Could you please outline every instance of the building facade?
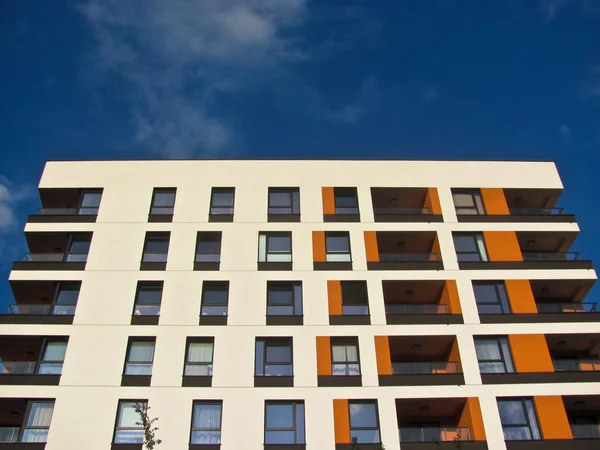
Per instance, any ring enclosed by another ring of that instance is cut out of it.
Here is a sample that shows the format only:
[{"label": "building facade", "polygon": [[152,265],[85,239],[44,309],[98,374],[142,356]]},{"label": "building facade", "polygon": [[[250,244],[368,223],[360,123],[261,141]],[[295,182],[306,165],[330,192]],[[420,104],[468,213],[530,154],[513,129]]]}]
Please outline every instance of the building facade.
[{"label": "building facade", "polygon": [[39,186],[41,209],[29,217],[24,231],[30,252],[14,264],[9,280],[15,297],[0,322],[0,449],[142,449],[134,404],[149,405],[163,442],[157,449],[282,449],[347,450],[356,436],[361,450],[384,449],[600,449],[600,314],[586,296],[597,277],[591,263],[569,251],[580,230],[574,217],[555,207],[563,187],[553,162],[331,161],[127,161],[47,162]]}]

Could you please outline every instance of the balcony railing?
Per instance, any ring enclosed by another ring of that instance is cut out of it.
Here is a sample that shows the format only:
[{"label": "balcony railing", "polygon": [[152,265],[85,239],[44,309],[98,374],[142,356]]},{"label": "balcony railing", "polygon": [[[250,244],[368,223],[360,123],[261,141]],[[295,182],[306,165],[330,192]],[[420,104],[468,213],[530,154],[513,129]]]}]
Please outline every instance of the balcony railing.
[{"label": "balcony railing", "polygon": [[75,311],[76,305],[54,305],[54,306],[47,304],[10,304],[6,309],[4,314],[11,315],[74,315]]},{"label": "balcony railing", "polygon": [[443,361],[441,362],[400,362],[392,363],[393,372],[397,375],[424,374],[452,374],[459,373],[459,367],[457,362],[447,362]]},{"label": "balcony railing", "polygon": [[553,362],[555,371],[566,372],[596,371],[600,371],[600,359],[554,359]]},{"label": "balcony railing", "polygon": [[571,429],[574,439],[600,439],[600,424],[572,424]]},{"label": "balcony railing", "polygon": [[399,315],[416,315],[439,314],[449,314],[448,306],[443,304],[389,304],[385,306],[386,314]]},{"label": "balcony railing", "polygon": [[399,430],[401,442],[451,442],[459,440],[462,441],[470,441],[470,429],[467,427],[447,427],[443,428],[433,427],[401,427]]},{"label": "balcony railing", "polygon": [[438,253],[390,253],[384,252],[379,254],[379,258],[380,262],[419,262],[440,261]]},{"label": "balcony railing", "polygon": [[98,207],[81,207],[79,208],[42,208],[38,209],[38,215],[61,215],[65,216],[74,215],[98,215]]},{"label": "balcony railing", "polygon": [[17,442],[19,435],[20,431],[20,427],[0,427],[0,443],[13,443]]},{"label": "balcony railing", "polygon": [[556,262],[561,261],[576,261],[580,259],[578,252],[522,252],[523,260],[531,262],[540,261],[552,261]]},{"label": "balcony railing", "polygon": [[567,302],[562,303],[537,303],[537,308],[539,313],[585,313],[598,312],[597,303],[585,303]]},{"label": "balcony railing", "polygon": [[88,254],[86,253],[25,253],[23,260],[25,262],[86,262]]},{"label": "balcony railing", "polygon": [[374,214],[377,215],[427,215],[431,214],[431,210],[427,207],[415,208],[389,207],[374,207]]},{"label": "balcony railing", "polygon": [[13,374],[23,375],[32,374],[35,372],[36,362],[32,361],[0,361],[0,375]]},{"label": "balcony railing", "polygon": [[526,207],[510,207],[510,215],[559,215],[563,214],[563,208],[548,208]]}]

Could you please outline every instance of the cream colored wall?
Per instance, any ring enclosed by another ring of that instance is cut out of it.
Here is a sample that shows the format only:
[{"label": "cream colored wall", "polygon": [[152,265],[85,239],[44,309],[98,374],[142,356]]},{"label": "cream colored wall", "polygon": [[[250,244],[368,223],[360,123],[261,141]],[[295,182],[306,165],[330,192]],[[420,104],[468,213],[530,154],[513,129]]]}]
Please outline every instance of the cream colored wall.
[{"label": "cream colored wall", "polygon": [[[394,398],[479,396],[490,450],[505,450],[495,397],[570,394],[600,394],[600,382],[590,384],[481,386],[472,335],[524,333],[587,333],[600,331],[598,324],[480,324],[471,285],[471,279],[596,279],[594,270],[542,271],[458,271],[451,231],[511,230],[578,231],[577,224],[456,223],[450,187],[515,187],[562,188],[553,163],[371,161],[175,161],[113,162],[49,162],[39,187],[104,187],[104,194],[96,224],[28,224],[25,231],[93,231],[93,237],[86,272],[12,271],[11,280],[82,279],[81,293],[73,326],[2,325],[0,334],[71,335],[60,387],[0,386],[0,397],[48,397],[57,399],[47,449],[83,448],[95,450],[107,449],[112,438],[118,399],[148,398],[159,425],[165,449],[187,449],[193,399],[223,399],[222,450],[262,448],[264,399],[305,399],[307,450],[334,449],[332,400],[336,398],[372,398],[378,400],[382,439],[388,450],[399,449]],[[457,335],[466,381],[465,386],[378,387],[373,337],[379,335],[425,335]],[[456,279],[466,325],[386,325],[381,281],[392,279]],[[363,235],[364,230],[430,230],[438,233],[446,271],[366,271]],[[369,190],[371,186],[438,187],[445,223],[374,223]],[[317,388],[315,336],[358,335],[364,387]],[[256,336],[293,336],[295,388],[253,388],[254,342]],[[326,283],[328,279],[367,279],[372,326],[328,326]],[[299,280],[303,281],[304,327],[265,326],[267,280]],[[311,234],[315,230],[349,230],[355,270],[351,272],[313,272]],[[186,336],[215,336],[213,388],[180,388]],[[119,387],[128,336],[157,336],[152,387]],[[258,231],[293,231],[293,272],[256,272]],[[357,186],[362,223],[322,223],[321,186]],[[198,326],[202,280],[230,280],[228,327]],[[130,326],[134,292],[137,280],[165,280],[159,326]],[[267,191],[268,187],[300,186],[302,223],[266,223]],[[223,230],[222,263],[220,272],[192,272],[196,231]],[[163,273],[138,271],[145,231],[172,231],[167,268]],[[210,188],[236,186],[235,223],[207,223]],[[153,187],[178,187],[173,223],[146,223]]]}]

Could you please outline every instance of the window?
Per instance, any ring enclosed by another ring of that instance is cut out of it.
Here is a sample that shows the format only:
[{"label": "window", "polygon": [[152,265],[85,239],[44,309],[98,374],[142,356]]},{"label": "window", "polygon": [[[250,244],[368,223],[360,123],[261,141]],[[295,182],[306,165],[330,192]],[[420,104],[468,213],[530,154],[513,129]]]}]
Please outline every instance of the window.
[{"label": "window", "polygon": [[148,232],[146,236],[143,253],[142,262],[167,262],[167,258],[169,245],[170,236],[169,232],[152,233]]},{"label": "window", "polygon": [[337,376],[356,376],[360,375],[360,367],[358,345],[358,341],[355,337],[354,339],[331,339],[332,365],[332,375]]},{"label": "window", "polygon": [[46,442],[53,413],[54,402],[33,401],[28,403],[27,410],[21,437],[20,442],[31,442],[42,443]]},{"label": "window", "polygon": [[293,215],[300,214],[299,192],[299,188],[269,188],[268,199],[268,214]]},{"label": "window", "polygon": [[473,288],[476,300],[478,311],[481,314],[510,314],[511,312],[505,287],[504,282],[473,282]]},{"label": "window", "polygon": [[102,193],[101,191],[83,191],[80,198],[80,202],[78,210],[78,215],[98,215],[99,206],[101,201]]},{"label": "window", "polygon": [[302,286],[301,282],[273,281],[267,282],[267,316],[300,316],[303,314],[302,307]]},{"label": "window", "polygon": [[198,444],[219,445],[221,442],[221,428],[222,402],[218,401],[197,401],[193,403],[193,414],[190,444]]},{"label": "window", "polygon": [[350,435],[357,438],[358,443],[380,443],[379,421],[376,401],[369,401],[367,402],[349,402],[350,426]]},{"label": "window", "polygon": [[293,376],[292,338],[257,338],[256,342],[255,359],[255,376]]},{"label": "window", "polygon": [[147,401],[120,401],[118,407],[117,423],[116,424],[114,439],[114,444],[142,444],[144,441],[144,428],[136,423],[141,422],[141,415],[136,410],[136,405],[140,405],[143,410],[147,407]]},{"label": "window", "polygon": [[304,401],[265,401],[265,431],[264,444],[305,444],[305,426]]},{"label": "window", "polygon": [[201,316],[227,316],[228,310],[228,295],[229,281],[204,281],[202,290],[201,311]]},{"label": "window", "polygon": [[504,437],[506,441],[532,440],[537,440],[541,439],[537,419],[534,408],[533,403],[531,399],[504,399],[497,401],[500,414],[501,422],[503,427]]},{"label": "window", "polygon": [[174,207],[176,195],[176,188],[155,188],[153,192],[150,213],[152,215],[172,215],[174,212]]},{"label": "window", "polygon": [[291,232],[280,232],[278,233],[259,233],[259,262],[292,262],[292,237]]},{"label": "window", "polygon": [[184,375],[189,376],[212,376],[213,360],[213,338],[188,338],[186,353],[186,360],[185,364]]},{"label": "window", "polygon": [[124,374],[127,375],[152,375],[152,370],[155,342],[146,340],[130,339],[127,355],[127,357]]},{"label": "window", "polygon": [[479,189],[462,189],[460,190],[452,190],[452,194],[457,215],[485,215],[485,210],[480,191]]},{"label": "window", "polygon": [[212,215],[234,215],[234,204],[235,188],[212,188],[211,198],[210,213]]},{"label": "window", "polygon": [[477,357],[479,364],[479,369],[481,373],[514,373],[514,371],[509,344],[506,337],[487,337],[485,338],[475,338],[475,344]]},{"label": "window", "polygon": [[325,232],[326,256],[326,262],[351,262],[351,257],[349,233],[345,232]]},{"label": "window", "polygon": [[334,192],[335,210],[336,214],[348,214],[350,215],[355,214],[355,215],[359,214],[357,192],[356,188],[334,188]]},{"label": "window", "polygon": [[341,281],[342,301],[342,315],[368,315],[369,313],[367,286],[366,281]]},{"label": "window", "polygon": [[79,285],[72,285],[60,283],[59,282],[57,290],[56,299],[53,310],[53,314],[58,315],[74,315],[80,289]]},{"label": "window", "polygon": [[160,315],[161,302],[163,286],[163,281],[157,281],[155,282],[138,282],[136,293],[134,309],[133,315],[137,316],[156,316]]},{"label": "window", "polygon": [[67,346],[67,342],[63,340],[47,340],[42,357],[38,367],[38,374],[52,374],[59,375],[61,374],[66,351]]},{"label": "window", "polygon": [[488,261],[483,235],[480,233],[467,234],[463,233],[454,233],[453,238],[458,261]]},{"label": "window", "polygon": [[67,262],[86,262],[88,255],[91,242],[91,237],[87,236],[72,236],[68,252],[66,259]]},{"label": "window", "polygon": [[197,237],[195,258],[195,262],[220,262],[222,232],[198,232]]}]

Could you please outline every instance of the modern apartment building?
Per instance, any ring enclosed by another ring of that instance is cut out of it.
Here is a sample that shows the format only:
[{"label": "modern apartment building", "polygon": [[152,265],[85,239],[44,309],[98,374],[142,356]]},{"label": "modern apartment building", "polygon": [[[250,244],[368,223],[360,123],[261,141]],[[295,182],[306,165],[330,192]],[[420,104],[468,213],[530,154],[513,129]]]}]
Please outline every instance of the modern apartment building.
[{"label": "modern apartment building", "polygon": [[432,450],[461,448],[467,450],[599,450],[600,446],[600,314],[587,295],[597,277],[591,263],[569,251],[580,230],[574,216],[556,206],[563,187],[553,162],[348,161],[205,161],[48,161],[39,184],[41,210],[29,216],[24,232],[29,250],[23,261],[15,261],[9,281],[15,299],[0,320],[0,450],[141,449],[143,436],[133,405],[137,402],[150,406],[150,416],[158,418],[160,450],[243,450],[267,449],[350,450],[355,436],[361,450]]}]

